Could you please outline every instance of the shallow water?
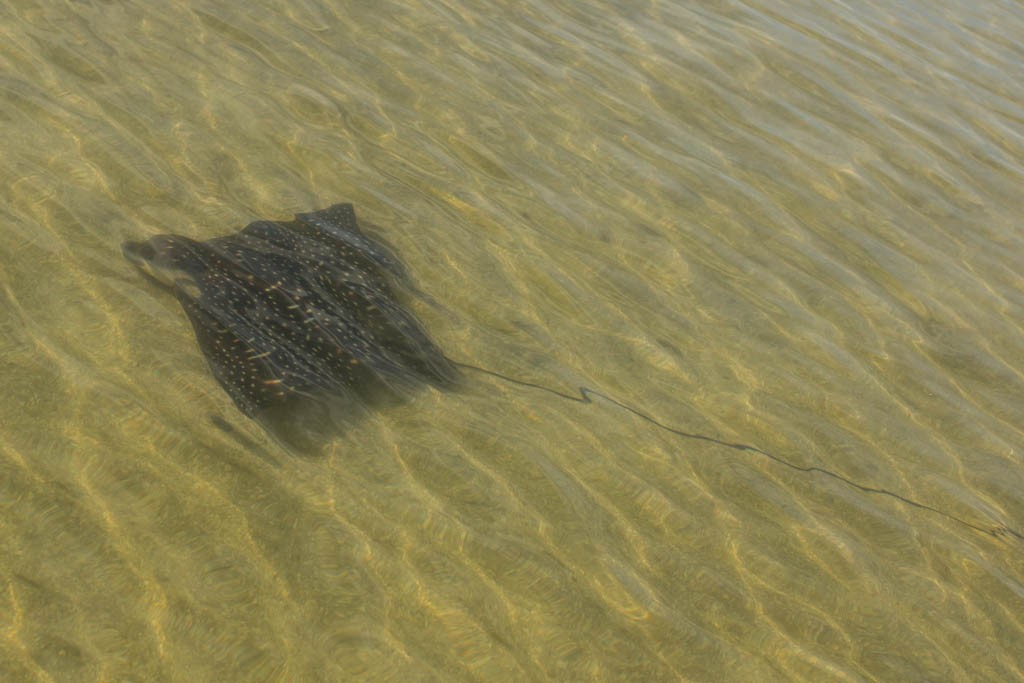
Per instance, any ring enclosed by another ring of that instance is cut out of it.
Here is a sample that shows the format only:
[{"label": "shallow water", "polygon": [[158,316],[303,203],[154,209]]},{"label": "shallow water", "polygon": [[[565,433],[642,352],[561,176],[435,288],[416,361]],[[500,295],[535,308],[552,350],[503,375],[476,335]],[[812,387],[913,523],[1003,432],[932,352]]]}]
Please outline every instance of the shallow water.
[{"label": "shallow water", "polygon": [[[1024,280],[1024,80],[1024,8],[1018,3],[923,2],[325,2],[37,2],[13,0],[0,8],[0,341],[0,680],[472,680],[1003,681],[1024,678],[1024,474]],[[344,416],[305,449],[288,448],[241,415],[211,377],[176,301],[145,282],[119,254],[120,242],[171,231],[202,239],[346,200],[398,251],[426,298],[411,305],[451,357],[570,394],[586,385],[674,429],[758,448],[744,451],[672,433],[601,397],[587,405],[476,373],[455,393],[424,392],[406,404]]]}]

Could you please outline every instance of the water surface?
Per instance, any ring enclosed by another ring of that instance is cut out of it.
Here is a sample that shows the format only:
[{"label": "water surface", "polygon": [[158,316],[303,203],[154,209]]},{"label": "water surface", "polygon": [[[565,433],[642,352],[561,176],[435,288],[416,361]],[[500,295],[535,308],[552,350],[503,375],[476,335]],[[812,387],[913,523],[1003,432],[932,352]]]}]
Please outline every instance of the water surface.
[{"label": "water surface", "polygon": [[[328,2],[11,2],[0,8],[0,365],[0,680],[470,680],[1003,681],[1024,678],[1024,476],[1023,270],[1024,160],[1024,10],[1018,2],[924,2]],[[476,374],[457,393],[424,392],[407,404],[349,416],[303,453],[284,446],[236,411],[210,375],[177,302],[135,274],[118,245],[167,231],[207,240],[259,218],[281,218],[347,200],[400,254],[429,301],[411,305],[451,357],[568,393],[587,385],[675,429],[755,446],[801,468],[822,468],[882,495],[747,451],[674,435],[601,398],[588,405]]]}]

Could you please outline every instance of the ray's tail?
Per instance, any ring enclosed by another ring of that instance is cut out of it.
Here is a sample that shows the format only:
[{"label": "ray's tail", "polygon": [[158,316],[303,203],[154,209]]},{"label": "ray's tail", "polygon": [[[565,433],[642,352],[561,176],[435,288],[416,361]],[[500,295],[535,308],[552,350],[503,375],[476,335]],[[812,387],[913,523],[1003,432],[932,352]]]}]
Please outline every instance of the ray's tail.
[{"label": "ray's tail", "polygon": [[915,508],[933,513],[983,534],[998,538],[1008,536],[1024,541],[1024,534],[1004,524],[985,525],[968,521],[955,515],[895,492],[882,488],[861,484],[827,468],[801,465],[752,445],[728,441],[707,435],[685,431],[665,424],[648,414],[636,408],[603,393],[585,386],[579,386],[575,395],[536,383],[511,377],[502,373],[459,361],[452,361],[453,365],[471,371],[488,375],[506,382],[553,395],[563,399],[583,404],[594,403],[593,398],[600,398],[658,428],[681,438],[703,441],[735,450],[754,454],[768,459],[782,466],[801,473],[816,474],[831,478],[863,493],[888,497]]}]

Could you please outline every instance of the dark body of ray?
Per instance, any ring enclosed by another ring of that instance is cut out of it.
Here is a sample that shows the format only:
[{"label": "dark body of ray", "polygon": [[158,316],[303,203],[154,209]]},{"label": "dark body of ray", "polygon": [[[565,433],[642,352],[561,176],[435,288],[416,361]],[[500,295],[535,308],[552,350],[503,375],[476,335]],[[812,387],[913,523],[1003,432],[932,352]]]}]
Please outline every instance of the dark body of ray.
[{"label": "dark body of ray", "polygon": [[187,314],[214,375],[241,411],[250,417],[295,397],[351,393],[363,396],[382,388],[399,393],[425,383],[446,388],[456,379],[456,368],[433,343],[417,320],[396,299],[393,285],[406,282],[405,270],[391,251],[359,230],[352,205],[340,204],[321,211],[298,215],[290,222],[257,221],[233,235],[200,242],[178,235],[160,235],[144,242],[125,242],[122,253],[146,273],[172,290]]}]

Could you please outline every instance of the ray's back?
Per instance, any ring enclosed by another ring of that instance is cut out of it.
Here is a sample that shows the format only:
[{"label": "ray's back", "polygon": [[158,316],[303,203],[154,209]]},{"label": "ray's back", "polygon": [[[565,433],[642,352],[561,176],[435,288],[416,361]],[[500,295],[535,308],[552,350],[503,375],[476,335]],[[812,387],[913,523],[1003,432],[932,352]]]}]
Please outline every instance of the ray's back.
[{"label": "ray's back", "polygon": [[301,396],[312,397],[325,392],[362,394],[382,388],[401,394],[424,383],[446,388],[455,380],[456,370],[409,311],[396,298],[393,282],[405,282],[405,270],[390,249],[360,232],[351,205],[342,204],[317,212],[298,215],[293,222],[255,221],[236,234],[200,242],[173,235],[157,236],[146,242],[125,244],[125,255],[174,292],[188,316],[215,377],[245,414],[252,416],[264,408]]}]

